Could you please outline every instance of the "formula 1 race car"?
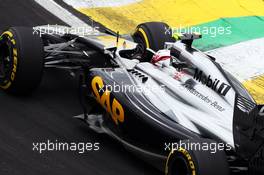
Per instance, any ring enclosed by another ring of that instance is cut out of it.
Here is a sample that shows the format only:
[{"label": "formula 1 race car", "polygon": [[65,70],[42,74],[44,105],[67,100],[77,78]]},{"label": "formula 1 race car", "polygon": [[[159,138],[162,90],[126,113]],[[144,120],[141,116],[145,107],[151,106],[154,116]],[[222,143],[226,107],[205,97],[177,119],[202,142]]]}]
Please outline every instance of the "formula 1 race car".
[{"label": "formula 1 race car", "polygon": [[[77,33],[65,32],[64,28],[72,32],[73,28],[58,26],[40,26],[33,28],[13,27],[3,32],[0,38],[0,87],[7,93],[18,95],[25,95],[30,93],[39,86],[44,69],[63,69],[79,78],[80,100],[85,114],[76,117],[87,123],[92,130],[109,135],[121,143],[130,151],[168,175],[224,175],[232,173],[264,174],[264,122],[262,106],[256,104],[245,88],[229,73],[222,68],[215,58],[192,47],[193,40],[201,38],[201,34],[179,33],[174,33],[167,24],[159,22],[141,23],[131,36],[121,36],[117,33],[107,31],[103,32],[87,33],[82,36]],[[64,29],[55,33],[54,27]]]}]

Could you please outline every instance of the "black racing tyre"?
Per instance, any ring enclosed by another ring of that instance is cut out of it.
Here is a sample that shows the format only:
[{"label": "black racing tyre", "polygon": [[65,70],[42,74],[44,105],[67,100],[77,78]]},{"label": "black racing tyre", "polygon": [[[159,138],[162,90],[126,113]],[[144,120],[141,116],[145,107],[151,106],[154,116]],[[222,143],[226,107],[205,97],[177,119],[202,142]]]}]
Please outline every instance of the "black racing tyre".
[{"label": "black racing tyre", "polygon": [[138,43],[143,44],[145,48],[149,48],[155,51],[157,51],[163,49],[164,49],[165,42],[175,42],[175,40],[172,36],[172,31],[168,24],[161,22],[146,22],[148,23],[143,23],[137,26],[135,33],[132,36],[135,42]]},{"label": "black racing tyre", "polygon": [[30,93],[37,88],[41,81],[44,66],[44,62],[43,55],[44,53],[42,40],[39,35],[33,33],[33,29],[24,27],[12,27],[6,31],[1,34],[0,41],[0,88],[9,93],[21,95],[25,95]]},{"label": "black racing tyre", "polygon": [[[181,146],[177,149],[172,151],[168,157],[166,164],[165,174],[168,175],[229,175],[230,172],[225,152],[224,150],[205,150],[199,149],[195,149],[194,150],[195,146],[191,147],[190,144],[195,144],[197,147],[197,144],[203,145],[205,144],[212,145],[216,145],[217,143],[211,140],[207,139],[202,139],[198,141],[185,140],[181,141],[181,145],[187,145],[185,146]],[[189,143],[189,148],[187,147]]]}]

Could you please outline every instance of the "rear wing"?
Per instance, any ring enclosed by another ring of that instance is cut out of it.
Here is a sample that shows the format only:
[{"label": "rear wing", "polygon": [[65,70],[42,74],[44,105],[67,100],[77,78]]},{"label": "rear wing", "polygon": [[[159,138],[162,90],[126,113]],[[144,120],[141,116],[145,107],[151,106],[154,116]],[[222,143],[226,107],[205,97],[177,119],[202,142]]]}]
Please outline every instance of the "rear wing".
[{"label": "rear wing", "polygon": [[233,127],[233,131],[235,146],[237,153],[244,158],[247,159],[254,157],[259,148],[263,147],[264,149],[264,109],[263,105],[257,105],[251,101],[237,94],[236,94],[234,110]]}]

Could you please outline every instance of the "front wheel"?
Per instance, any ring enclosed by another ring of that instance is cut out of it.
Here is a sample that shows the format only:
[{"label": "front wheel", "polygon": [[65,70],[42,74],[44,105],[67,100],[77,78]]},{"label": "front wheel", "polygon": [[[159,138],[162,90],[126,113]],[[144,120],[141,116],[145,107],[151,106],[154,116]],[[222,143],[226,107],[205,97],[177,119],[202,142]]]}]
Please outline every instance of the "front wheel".
[{"label": "front wheel", "polygon": [[161,22],[146,22],[148,23],[143,23],[138,25],[136,29],[136,31],[132,36],[135,41],[136,42],[142,44],[147,48],[149,48],[155,51],[157,51],[163,49],[164,49],[165,42],[175,42],[175,40],[172,36],[172,31],[169,25],[165,23]]},{"label": "front wheel", "polygon": [[172,37],[172,31],[169,25],[165,23],[161,22],[146,22],[148,23],[143,23],[138,25],[136,29],[135,33],[133,33],[132,37],[134,41],[142,46],[145,51],[144,55],[143,56],[143,61],[149,61],[151,60],[151,56],[147,54],[146,50],[147,48],[152,49],[152,50],[157,52],[158,51],[164,49],[165,43],[166,42],[173,42],[177,41]]},{"label": "front wheel", "polygon": [[33,35],[33,28],[19,27],[13,27],[2,33],[0,40],[0,88],[6,92],[14,94],[20,94],[24,95],[32,92],[40,83],[44,66],[43,53],[44,53],[42,39],[37,34]]}]

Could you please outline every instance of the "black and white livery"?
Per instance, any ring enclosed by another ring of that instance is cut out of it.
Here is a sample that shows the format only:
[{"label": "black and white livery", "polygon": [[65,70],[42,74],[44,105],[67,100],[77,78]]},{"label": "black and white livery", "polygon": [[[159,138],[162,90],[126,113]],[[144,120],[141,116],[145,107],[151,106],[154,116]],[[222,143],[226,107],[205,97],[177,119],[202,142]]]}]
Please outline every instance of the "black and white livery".
[{"label": "black and white livery", "polygon": [[[76,117],[86,122],[90,128],[99,133],[108,134],[122,144],[130,151],[134,153],[168,175],[222,175],[240,172],[259,174],[264,174],[264,119],[262,106],[256,104],[245,88],[229,73],[222,68],[215,58],[192,47],[193,40],[202,37],[198,34],[172,34],[167,24],[159,22],[151,22],[138,25],[134,34],[124,36],[106,31],[94,33],[87,33],[82,36],[66,32],[52,33],[50,27],[40,26],[33,29],[21,27],[13,27],[3,32],[0,38],[0,88],[9,93],[19,95],[29,94],[39,86],[44,69],[63,69],[79,78],[80,96],[80,101],[85,113]],[[70,28],[60,26],[63,29]]]}]

